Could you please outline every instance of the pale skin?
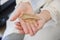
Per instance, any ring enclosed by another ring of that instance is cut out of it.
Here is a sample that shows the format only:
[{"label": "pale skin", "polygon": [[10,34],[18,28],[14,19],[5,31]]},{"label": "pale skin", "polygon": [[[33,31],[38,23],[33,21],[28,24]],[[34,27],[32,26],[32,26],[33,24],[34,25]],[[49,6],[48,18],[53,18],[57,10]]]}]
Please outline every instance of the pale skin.
[{"label": "pale skin", "polygon": [[[39,18],[40,16],[40,20],[34,21],[32,22],[28,21],[24,21],[24,20],[20,18],[20,21],[21,22],[17,22],[15,23],[16,25],[17,31],[18,29],[20,33],[23,34],[28,34],[32,36],[33,35],[37,33],[38,31],[38,30],[42,29],[45,23],[51,19],[50,12],[48,10],[44,10],[39,14],[35,14],[38,15]],[[17,20],[15,19],[19,18],[19,16],[22,16],[24,12],[25,13],[30,13],[32,15],[31,13],[33,13],[33,10],[30,4],[28,3],[30,2],[26,2],[24,3],[20,3],[20,4],[17,8],[17,10],[16,8],[14,13],[16,13],[9,19],[12,21]]]}]

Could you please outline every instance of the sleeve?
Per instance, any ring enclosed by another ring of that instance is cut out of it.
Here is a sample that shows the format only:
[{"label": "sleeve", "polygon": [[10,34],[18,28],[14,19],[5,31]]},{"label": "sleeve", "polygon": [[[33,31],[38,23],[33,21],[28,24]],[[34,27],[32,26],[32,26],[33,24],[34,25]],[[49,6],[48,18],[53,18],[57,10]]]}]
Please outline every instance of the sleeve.
[{"label": "sleeve", "polygon": [[31,4],[30,0],[16,0],[16,4],[15,8],[17,8],[20,4],[22,2],[30,2]]},{"label": "sleeve", "polygon": [[30,3],[33,9],[33,11],[37,11],[40,7],[46,3],[46,0],[30,0]]},{"label": "sleeve", "polygon": [[[41,0],[43,1],[39,0],[16,0],[16,3],[17,5],[21,3],[19,2],[29,2],[31,5],[34,11],[35,11],[40,8],[40,7],[46,3],[46,0]],[[39,6],[39,4],[40,4],[40,5]]]},{"label": "sleeve", "polygon": [[6,28],[3,36],[3,40],[6,36],[16,33],[14,34],[21,34],[19,32],[15,27],[15,25],[16,27],[15,22],[19,22],[19,20],[17,18],[15,21],[11,21],[8,19],[6,23]]},{"label": "sleeve", "polygon": [[16,2],[17,6],[20,2],[30,2],[30,0],[16,0]]},{"label": "sleeve", "polygon": [[50,13],[53,21],[54,19],[54,22],[59,23],[60,23],[60,1],[58,0],[54,0],[51,2],[42,9],[43,10],[48,10]]}]

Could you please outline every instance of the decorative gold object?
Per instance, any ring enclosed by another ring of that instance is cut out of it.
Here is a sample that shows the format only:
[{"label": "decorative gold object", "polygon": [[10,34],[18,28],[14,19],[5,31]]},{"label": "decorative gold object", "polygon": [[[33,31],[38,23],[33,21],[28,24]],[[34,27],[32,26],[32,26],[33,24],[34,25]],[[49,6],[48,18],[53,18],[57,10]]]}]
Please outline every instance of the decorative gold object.
[{"label": "decorative gold object", "polygon": [[24,13],[20,18],[22,18],[24,20],[34,21],[35,20],[39,20],[39,17],[33,14],[28,14]]}]

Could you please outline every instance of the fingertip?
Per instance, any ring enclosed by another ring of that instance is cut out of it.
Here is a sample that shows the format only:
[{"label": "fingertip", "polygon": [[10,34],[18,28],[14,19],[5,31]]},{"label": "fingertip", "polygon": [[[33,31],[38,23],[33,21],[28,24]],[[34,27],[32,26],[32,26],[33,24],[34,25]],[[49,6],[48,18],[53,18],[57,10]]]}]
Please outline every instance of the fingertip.
[{"label": "fingertip", "polygon": [[11,20],[9,21],[13,21],[17,19],[19,15],[15,14],[16,15],[12,15],[9,19]]},{"label": "fingertip", "polygon": [[30,36],[34,36],[34,34],[30,34]]},{"label": "fingertip", "polygon": [[21,26],[20,22],[15,22],[16,25]]},{"label": "fingertip", "polygon": [[20,30],[19,32],[20,34],[24,34],[26,33],[22,30]]},{"label": "fingertip", "polygon": [[28,35],[28,29],[24,21],[20,19],[20,22],[23,29],[26,35],[27,33]]},{"label": "fingertip", "polygon": [[25,34],[28,34],[28,31],[25,31]]},{"label": "fingertip", "polygon": [[8,19],[11,21],[14,21],[16,19],[12,17]]},{"label": "fingertip", "polygon": [[24,31],[20,31],[21,34],[25,34]]}]

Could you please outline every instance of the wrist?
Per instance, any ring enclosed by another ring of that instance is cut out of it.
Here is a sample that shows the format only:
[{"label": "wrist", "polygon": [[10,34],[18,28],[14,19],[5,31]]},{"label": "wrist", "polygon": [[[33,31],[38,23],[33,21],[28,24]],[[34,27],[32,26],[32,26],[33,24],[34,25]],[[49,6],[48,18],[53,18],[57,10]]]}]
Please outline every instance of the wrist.
[{"label": "wrist", "polygon": [[40,16],[41,20],[45,23],[51,19],[50,12],[47,10],[43,10],[40,14]]},{"label": "wrist", "polygon": [[40,19],[43,24],[45,24],[46,23],[46,19],[41,16],[40,15]]}]

